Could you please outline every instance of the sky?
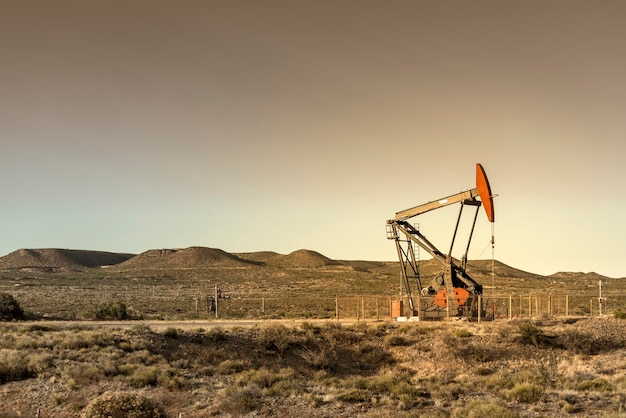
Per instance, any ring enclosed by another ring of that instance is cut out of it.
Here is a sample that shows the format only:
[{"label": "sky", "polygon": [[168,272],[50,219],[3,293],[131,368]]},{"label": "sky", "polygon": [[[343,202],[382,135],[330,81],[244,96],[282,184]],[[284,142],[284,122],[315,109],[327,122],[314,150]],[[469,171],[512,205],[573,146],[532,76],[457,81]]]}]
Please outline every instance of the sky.
[{"label": "sky", "polygon": [[[396,261],[394,241],[386,239],[385,224],[398,211],[474,188],[476,162],[483,164],[495,197],[495,247],[491,250],[491,224],[480,213],[468,258],[496,259],[515,268],[546,275],[562,271],[594,272],[611,277],[625,277],[626,193],[626,52],[626,1],[539,0],[509,1],[292,0],[166,1],[0,0],[0,191],[0,256],[22,248],[65,248],[137,253],[156,248],[213,247],[230,252],[315,250],[333,259]],[[444,252],[448,249],[459,209],[456,205],[413,218],[425,235]],[[463,252],[466,238],[459,236],[455,250]]]}]

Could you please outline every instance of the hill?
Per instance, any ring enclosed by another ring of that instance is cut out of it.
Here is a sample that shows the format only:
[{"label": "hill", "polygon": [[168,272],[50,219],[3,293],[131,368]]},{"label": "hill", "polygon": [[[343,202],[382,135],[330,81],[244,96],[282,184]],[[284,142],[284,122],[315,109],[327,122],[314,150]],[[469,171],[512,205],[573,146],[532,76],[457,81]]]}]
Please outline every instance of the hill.
[{"label": "hill", "polygon": [[318,268],[328,266],[340,266],[342,263],[331,259],[317,252],[305,249],[301,249],[286,255],[281,255],[270,259],[266,261],[267,265],[275,267],[288,268]]},{"label": "hill", "polygon": [[115,253],[99,251],[60,249],[50,248],[52,249],[20,249],[0,258],[0,269],[22,269],[26,268],[45,269],[65,269],[88,268],[108,266],[121,263],[135,256],[131,254]]},{"label": "hill", "polygon": [[[99,251],[49,248],[45,249],[20,249],[0,258],[0,270],[31,269],[46,271],[97,268],[106,266],[124,270],[157,269],[223,268],[262,266],[284,269],[349,269],[365,272],[376,272],[395,275],[399,269],[398,262],[360,261],[333,260],[316,251],[301,249],[285,255],[270,251],[235,253],[229,253],[220,249],[195,246],[182,249],[152,249],[137,255]],[[541,288],[550,282],[570,283],[577,281],[596,281],[610,278],[595,273],[571,272],[560,272],[547,276],[527,272],[510,266],[495,260],[493,266],[496,278],[500,280],[519,280],[536,282]],[[468,273],[478,281],[486,284],[491,282],[492,260],[470,260],[467,267]],[[441,271],[441,266],[433,259],[420,261],[420,273],[423,279],[435,276]]]},{"label": "hill", "polygon": [[212,267],[241,267],[255,265],[261,265],[262,263],[256,261],[244,259],[219,249],[203,247],[191,247],[183,249],[167,249],[149,250],[117,265],[116,268],[121,269],[132,269],[163,268],[174,269]]}]

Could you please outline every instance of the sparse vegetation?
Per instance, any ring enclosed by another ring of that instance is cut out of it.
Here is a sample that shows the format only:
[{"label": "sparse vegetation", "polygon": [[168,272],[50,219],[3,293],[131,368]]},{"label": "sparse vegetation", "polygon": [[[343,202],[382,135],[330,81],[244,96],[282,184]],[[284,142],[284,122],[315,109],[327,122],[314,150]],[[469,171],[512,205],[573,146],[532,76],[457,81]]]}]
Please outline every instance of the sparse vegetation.
[{"label": "sparse vegetation", "polygon": [[126,305],[121,302],[112,302],[108,303],[100,304],[94,311],[87,314],[87,317],[98,320],[124,320],[129,319],[129,314],[128,316]]},{"label": "sparse vegetation", "polygon": [[0,292],[0,321],[7,321],[23,319],[24,317],[24,313],[19,303],[15,299],[12,295],[4,292]]},{"label": "sparse vegetation", "polygon": [[106,393],[94,399],[85,409],[82,415],[83,418],[164,418],[167,416],[162,407],[150,399],[139,394],[131,393],[113,392],[115,393]]},{"label": "sparse vegetation", "polygon": [[[74,417],[102,410],[106,416],[141,414],[143,406],[132,412],[123,405],[152,404],[154,416],[299,416],[317,417],[340,416],[508,417],[588,415],[620,416],[626,408],[626,321],[620,321],[619,297],[609,297],[602,319],[588,317],[594,311],[587,296],[571,297],[566,317],[564,299],[545,292],[563,287],[558,275],[546,284],[545,278],[496,266],[504,275],[502,290],[514,293],[489,306],[488,312],[496,322],[389,322],[390,289],[397,285],[397,263],[333,262],[314,252],[300,251],[284,257],[274,253],[231,256],[223,252],[196,248],[189,251],[155,250],[122,267],[92,268],[81,265],[82,256],[95,262],[91,254],[73,253],[69,266],[0,269],[0,288],[11,292],[30,318],[71,319],[73,324],[17,322],[14,317],[0,324],[0,416],[45,416]],[[210,324],[215,312],[207,312],[207,296],[214,296],[217,283],[224,297],[218,299],[219,318],[293,318],[250,327]],[[79,325],[74,320],[123,320],[133,318],[157,319],[153,329],[144,323],[120,321],[115,328],[103,328],[96,322]],[[568,289],[588,289],[595,279],[567,276]],[[470,262],[479,282],[490,275],[490,266]],[[67,261],[62,250],[49,253],[59,263]],[[203,323],[172,323],[169,319],[201,319]],[[160,260],[159,268],[146,268],[154,257]],[[542,294],[527,294],[534,285],[542,289]],[[122,393],[132,394],[133,400],[111,396]],[[423,263],[425,277],[433,266]],[[335,309],[339,309],[340,321],[335,323]],[[350,326],[344,319],[356,320],[360,322]],[[507,321],[511,306],[513,321]],[[362,320],[381,318],[377,323]]]},{"label": "sparse vegetation", "polygon": [[[4,390],[0,416],[34,415],[33,402],[23,402],[24,396],[37,396],[39,409],[57,417],[144,416],[178,416],[195,417],[252,414],[265,417],[283,411],[302,416],[367,415],[411,416],[419,411],[420,416],[478,417],[562,416],[601,410],[607,415],[620,413],[626,402],[625,363],[614,362],[626,353],[626,323],[586,319],[567,324],[556,321],[525,325],[506,323],[483,325],[467,323],[462,326],[440,323],[397,325],[392,323],[348,326],[306,323],[299,327],[276,325],[248,328],[197,329],[168,328],[160,332],[136,324],[124,330],[93,327],[22,325],[15,323],[0,324],[0,384]],[[612,352],[580,353],[578,346],[564,343],[572,334],[588,342],[612,341]],[[549,335],[551,344],[544,344],[538,335]],[[611,356],[610,370],[603,356]]]}]

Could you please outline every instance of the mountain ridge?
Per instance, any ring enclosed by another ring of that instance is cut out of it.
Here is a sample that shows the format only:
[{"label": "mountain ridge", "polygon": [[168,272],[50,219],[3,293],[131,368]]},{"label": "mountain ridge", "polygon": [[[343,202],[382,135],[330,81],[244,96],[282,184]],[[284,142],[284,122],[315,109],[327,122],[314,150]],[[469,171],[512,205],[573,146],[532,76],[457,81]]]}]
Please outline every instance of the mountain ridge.
[{"label": "mountain ridge", "polygon": [[[12,252],[0,258],[0,270],[29,269],[47,270],[51,271],[73,269],[109,268],[116,269],[159,269],[169,268],[173,269],[219,267],[260,267],[300,269],[339,268],[350,268],[360,271],[381,268],[391,265],[396,265],[397,261],[334,260],[316,251],[304,249],[300,249],[287,254],[282,254],[272,251],[243,252],[231,253],[216,248],[194,246],[180,249],[151,249],[138,254],[120,253],[92,250],[49,248],[29,249],[23,248]],[[596,280],[613,279],[593,272],[559,272],[545,276],[518,269],[494,259],[493,264],[498,277],[526,277],[556,279],[592,278]],[[486,276],[491,274],[492,260],[469,260],[468,267],[475,274]],[[420,265],[427,274],[440,268],[435,259],[422,260]]]}]

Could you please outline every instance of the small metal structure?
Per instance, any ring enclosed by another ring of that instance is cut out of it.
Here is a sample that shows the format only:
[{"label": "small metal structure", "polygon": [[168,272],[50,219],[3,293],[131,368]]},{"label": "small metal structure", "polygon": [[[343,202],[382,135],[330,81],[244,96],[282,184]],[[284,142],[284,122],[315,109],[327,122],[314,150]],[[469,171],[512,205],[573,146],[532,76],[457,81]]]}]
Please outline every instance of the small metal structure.
[{"label": "small metal structure", "polygon": [[[490,222],[494,222],[495,218],[494,214],[493,197],[484,169],[480,164],[476,164],[476,187],[466,191],[398,212],[393,219],[387,220],[387,238],[395,241],[401,269],[401,278],[407,295],[409,307],[413,315],[423,319],[436,319],[448,317],[477,317],[479,313],[478,297],[482,294],[482,286],[467,273],[467,257],[480,206],[483,206]],[[415,227],[407,220],[430,211],[457,203],[461,205],[453,236],[448,253],[444,254]],[[452,256],[452,251],[465,205],[476,208],[470,233],[464,254],[458,263]],[[416,257],[415,244],[429,253],[442,267],[442,271],[427,285],[422,283],[419,271],[419,261]],[[414,280],[421,296],[414,301],[411,288],[411,280]]]}]

